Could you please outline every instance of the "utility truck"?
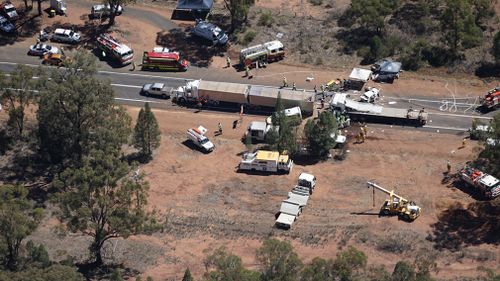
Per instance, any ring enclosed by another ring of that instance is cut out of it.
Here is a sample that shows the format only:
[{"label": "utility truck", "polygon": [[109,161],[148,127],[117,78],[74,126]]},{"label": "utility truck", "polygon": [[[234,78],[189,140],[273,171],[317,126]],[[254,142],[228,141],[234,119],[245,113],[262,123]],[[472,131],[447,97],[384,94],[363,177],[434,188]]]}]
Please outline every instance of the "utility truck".
[{"label": "utility truck", "polygon": [[380,210],[380,216],[386,216],[397,215],[401,219],[411,222],[420,216],[421,212],[421,208],[412,201],[410,201],[394,193],[394,191],[390,191],[376,184],[371,182],[367,182],[368,186],[383,192],[389,195],[389,199],[386,199]]},{"label": "utility truck", "polygon": [[15,7],[10,1],[6,1],[0,4],[0,11],[8,20],[13,21],[17,20],[19,17],[19,16]]},{"label": "utility truck", "polygon": [[202,126],[198,126],[200,127],[188,129],[187,131],[187,135],[188,139],[194,143],[197,146],[203,150],[203,152],[208,153],[213,151],[215,146],[214,145],[205,135],[207,131],[207,129]]},{"label": "utility truck", "polygon": [[120,42],[115,38],[109,34],[101,34],[97,39],[97,44],[98,48],[102,51],[105,56],[108,56],[120,63],[120,65],[124,66],[133,62],[134,57],[134,53],[132,49],[128,46]]},{"label": "utility truck", "polygon": [[266,64],[275,61],[282,60],[285,55],[285,49],[283,44],[279,41],[275,40],[243,49],[240,52],[240,63],[242,66],[255,67],[257,63],[261,64]]},{"label": "utility truck", "polygon": [[313,175],[306,173],[301,173],[299,177],[297,185],[288,194],[288,198],[282,201],[279,212],[277,215],[276,226],[282,228],[286,229],[290,229],[292,225],[303,210],[307,204],[311,194],[315,187],[316,183],[316,179]]},{"label": "utility truck", "polygon": [[496,197],[500,195],[500,180],[488,174],[481,171],[470,166],[465,166],[459,173],[460,178],[473,188],[477,190],[481,193],[487,198],[491,199]]},{"label": "utility truck", "polygon": [[245,133],[245,137],[250,136],[253,141],[264,141],[268,132],[272,130],[276,131],[277,132],[279,130],[279,126],[274,126],[263,121],[252,121],[249,125],[247,130]]},{"label": "utility truck", "polygon": [[278,151],[257,150],[256,152],[250,153],[245,153],[239,165],[238,169],[241,171],[259,171],[279,173],[288,173],[292,170],[293,166],[293,162],[288,155],[280,155]]}]

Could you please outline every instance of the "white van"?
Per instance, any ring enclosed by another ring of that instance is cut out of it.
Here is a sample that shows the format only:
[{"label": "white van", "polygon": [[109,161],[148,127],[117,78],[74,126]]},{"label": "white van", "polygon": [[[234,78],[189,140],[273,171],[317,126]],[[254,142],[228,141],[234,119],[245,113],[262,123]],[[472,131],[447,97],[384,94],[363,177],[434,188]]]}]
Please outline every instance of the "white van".
[{"label": "white van", "polygon": [[205,134],[208,130],[202,126],[197,127],[199,128],[192,128],[187,130],[187,136],[190,141],[191,139],[191,141],[205,152],[208,153],[214,150],[214,145],[205,135]]}]

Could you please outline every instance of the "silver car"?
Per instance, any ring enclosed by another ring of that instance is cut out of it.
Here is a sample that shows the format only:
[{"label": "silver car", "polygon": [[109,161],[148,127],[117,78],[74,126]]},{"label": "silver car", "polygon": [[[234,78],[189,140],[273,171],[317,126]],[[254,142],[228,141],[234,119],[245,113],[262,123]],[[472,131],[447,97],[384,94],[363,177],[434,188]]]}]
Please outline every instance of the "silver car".
[{"label": "silver car", "polygon": [[228,35],[217,26],[211,23],[206,22],[201,20],[197,20],[194,28],[192,31],[193,35],[210,42],[215,45],[219,45],[223,46],[228,43]]},{"label": "silver car", "polygon": [[80,34],[71,30],[67,29],[62,29],[60,28],[55,30],[53,35],[51,36],[50,40],[56,42],[67,43],[72,44],[76,44],[80,42]]},{"label": "silver car", "polygon": [[147,96],[155,96],[160,97],[166,99],[170,98],[170,88],[166,87],[166,85],[162,83],[148,83],[150,84],[145,84],[141,90],[141,94]]}]

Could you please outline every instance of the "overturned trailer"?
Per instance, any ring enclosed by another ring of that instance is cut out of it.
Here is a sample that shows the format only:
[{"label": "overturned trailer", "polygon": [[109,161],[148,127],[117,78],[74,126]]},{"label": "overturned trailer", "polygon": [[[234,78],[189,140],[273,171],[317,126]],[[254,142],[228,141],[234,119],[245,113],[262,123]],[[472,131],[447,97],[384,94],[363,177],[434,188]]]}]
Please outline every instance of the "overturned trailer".
[{"label": "overturned trailer", "polygon": [[391,124],[397,124],[418,126],[422,126],[426,124],[428,120],[428,114],[424,109],[418,110],[383,107],[383,106],[355,101],[347,97],[347,94],[338,93],[333,96],[330,105],[331,110],[336,110],[349,115],[351,121],[367,122]]}]

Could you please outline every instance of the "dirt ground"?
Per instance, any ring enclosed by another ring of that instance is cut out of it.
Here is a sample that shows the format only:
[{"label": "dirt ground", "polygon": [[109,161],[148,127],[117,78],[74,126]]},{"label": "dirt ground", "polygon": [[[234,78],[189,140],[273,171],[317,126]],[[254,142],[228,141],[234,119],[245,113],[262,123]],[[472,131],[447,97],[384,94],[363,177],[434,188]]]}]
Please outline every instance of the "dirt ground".
[{"label": "dirt ground", "polygon": [[[341,161],[331,160],[313,165],[297,163],[289,175],[252,175],[236,172],[236,167],[245,148],[240,139],[249,122],[260,118],[244,117],[243,124],[235,130],[230,128],[237,116],[207,112],[200,113],[155,111],[162,131],[162,143],[152,162],[141,167],[151,185],[149,202],[151,206],[167,213],[169,221],[165,233],[146,240],[167,247],[154,264],[147,267],[144,276],[151,276],[158,280],[169,280],[182,277],[183,270],[188,266],[198,278],[206,271],[202,262],[206,252],[222,246],[242,257],[245,266],[256,267],[255,251],[263,238],[274,237],[291,241],[302,259],[308,262],[314,257],[333,258],[338,251],[348,245],[354,245],[367,253],[370,264],[385,265],[389,271],[401,257],[389,250],[380,250],[393,242],[391,238],[399,239],[407,260],[412,260],[412,254],[424,251],[438,255],[439,277],[476,276],[476,266],[481,265],[498,269],[499,248],[492,245],[468,246],[457,252],[434,250],[434,244],[425,238],[436,230],[435,224],[445,223],[439,220],[439,214],[455,202],[466,204],[474,201],[468,193],[441,183],[447,159],[452,162],[454,169],[473,158],[478,145],[472,142],[464,148],[459,148],[463,136],[410,131],[392,128],[370,127],[368,141],[362,144],[353,144],[351,138],[347,160]],[[274,215],[301,172],[310,172],[318,178],[317,188],[303,214],[289,232],[273,228]],[[423,209],[423,215],[411,224],[393,218],[379,218],[375,215],[386,196],[376,192],[374,208],[372,204],[372,192],[365,187],[369,179],[418,203]],[[186,142],[185,132],[187,128],[202,125],[212,131],[216,130],[218,121],[223,123],[223,135],[211,138],[217,148],[213,153],[203,154]],[[137,108],[128,108],[131,116],[137,116]],[[479,257],[480,253],[489,253],[486,259]],[[171,262],[159,262],[167,257]]]}]

